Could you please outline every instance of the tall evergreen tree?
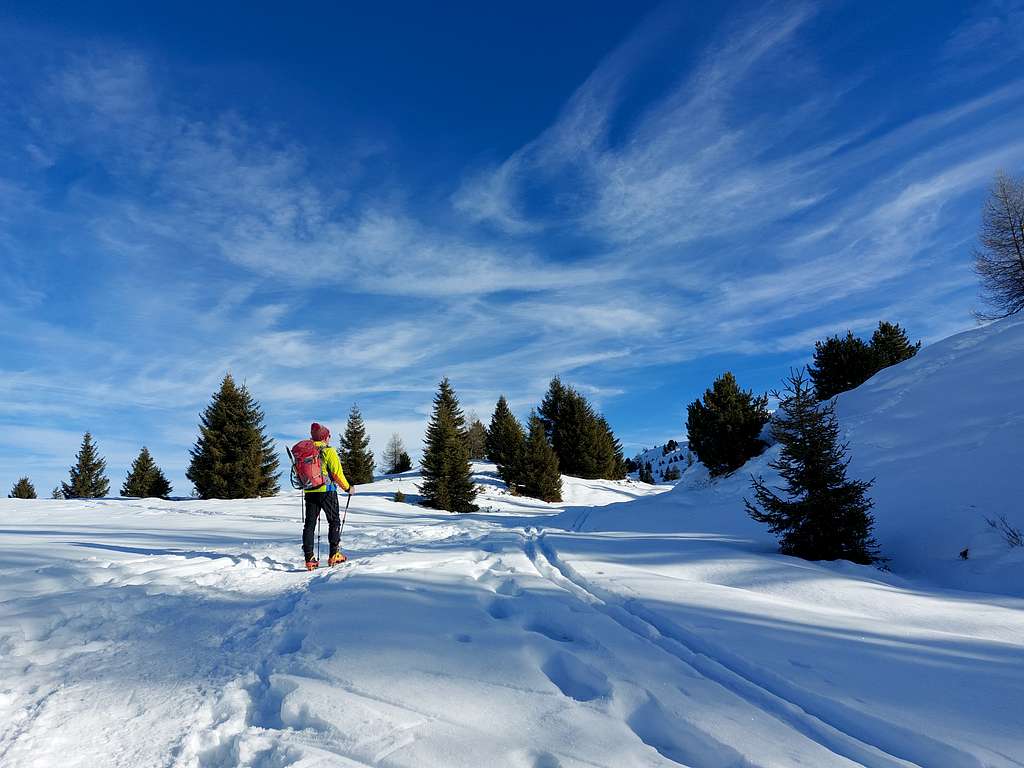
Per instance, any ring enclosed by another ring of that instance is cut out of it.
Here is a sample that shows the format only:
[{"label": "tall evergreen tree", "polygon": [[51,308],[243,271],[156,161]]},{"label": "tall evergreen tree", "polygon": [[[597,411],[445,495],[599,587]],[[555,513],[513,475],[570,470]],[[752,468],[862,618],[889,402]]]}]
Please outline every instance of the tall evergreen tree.
[{"label": "tall evergreen tree", "polygon": [[236,385],[231,375],[227,374],[207,407],[200,416],[200,433],[194,446],[190,451],[191,459],[186,475],[194,484],[196,494],[202,498],[233,499],[275,495],[279,490],[279,461],[272,438],[265,433],[263,411],[244,385]]},{"label": "tall evergreen tree", "polygon": [[424,453],[421,462],[423,481],[419,489],[425,506],[457,512],[473,512],[478,508],[473,502],[477,492],[472,477],[468,453],[465,443],[465,419],[455,394],[447,378],[440,382],[438,391],[434,399],[434,407],[424,441]]},{"label": "tall evergreen tree", "polygon": [[393,433],[382,455],[382,462],[386,474],[396,474],[408,471],[411,467],[411,461],[408,454],[405,449],[401,436],[397,433]]},{"label": "tall evergreen tree", "polygon": [[134,461],[121,490],[121,495],[128,497],[151,498],[160,498],[169,496],[172,490],[171,485],[162,471],[156,464],[147,448],[144,446]]},{"label": "tall evergreen tree", "polygon": [[922,345],[920,341],[915,344],[911,344],[907,333],[898,323],[894,324],[887,321],[881,321],[871,337],[870,345],[875,357],[876,366],[880,369],[900,363],[915,356]]},{"label": "tall evergreen tree", "polygon": [[22,477],[15,483],[10,492],[8,498],[29,499],[37,499],[36,491],[33,485],[30,481],[28,477]]},{"label": "tall evergreen tree", "polygon": [[76,459],[76,464],[69,469],[69,483],[62,483],[62,493],[65,498],[98,498],[106,496],[109,490],[109,479],[105,476],[106,463],[105,459],[99,456],[97,447],[90,433],[86,432]]},{"label": "tall evergreen tree", "polygon": [[366,433],[365,424],[357,405],[353,405],[347,421],[345,430],[340,440],[339,454],[346,477],[352,484],[359,485],[372,483],[374,478],[373,471],[375,466],[373,453],[369,449],[369,439]]},{"label": "tall evergreen tree", "polygon": [[477,461],[482,460],[486,458],[486,451],[487,429],[475,414],[470,418],[470,425],[466,432],[466,441],[467,449],[470,460]]},{"label": "tall evergreen tree", "polygon": [[780,536],[780,552],[811,560],[845,559],[866,565],[878,560],[878,549],[872,533],[874,522],[870,511],[874,503],[866,496],[872,482],[847,479],[846,472],[849,462],[847,445],[839,443],[839,427],[832,400],[823,405],[818,403],[802,370],[790,375],[778,410],[773,420],[773,431],[781,445],[780,457],[769,465],[782,476],[784,497],[779,495],[760,478],[751,478],[755,503],[744,500],[748,514],[757,521],[768,524],[772,532]]},{"label": "tall evergreen tree", "polygon": [[596,413],[585,397],[573,388],[562,383],[556,376],[551,382],[538,412],[550,442],[558,458],[561,471],[565,474],[588,479],[619,479],[625,475],[625,460],[622,454],[621,446],[603,417]]},{"label": "tall evergreen tree", "polygon": [[878,368],[875,352],[868,344],[848,331],[846,337],[833,336],[823,341],[816,342],[813,363],[807,370],[814,384],[815,394],[819,400],[827,400],[840,393],[854,389],[866,381],[877,372]]},{"label": "tall evergreen tree", "polygon": [[486,442],[487,458],[497,465],[499,475],[511,489],[515,490],[522,484],[521,465],[526,440],[522,427],[510,409],[506,398],[502,394],[497,402],[487,433]]},{"label": "tall evergreen tree", "polygon": [[741,390],[732,372],[726,372],[715,381],[710,389],[706,390],[702,402],[699,398],[688,406],[686,427],[689,437],[689,446],[713,477],[734,471],[751,458],[761,453],[766,445],[758,437],[769,417],[766,396],[755,397],[752,392]]},{"label": "tall evergreen tree", "polygon": [[536,413],[531,413],[529,421],[529,433],[526,439],[521,461],[522,483],[520,491],[523,495],[549,502],[561,502],[562,483],[558,463],[558,459],[548,441],[543,423]]}]

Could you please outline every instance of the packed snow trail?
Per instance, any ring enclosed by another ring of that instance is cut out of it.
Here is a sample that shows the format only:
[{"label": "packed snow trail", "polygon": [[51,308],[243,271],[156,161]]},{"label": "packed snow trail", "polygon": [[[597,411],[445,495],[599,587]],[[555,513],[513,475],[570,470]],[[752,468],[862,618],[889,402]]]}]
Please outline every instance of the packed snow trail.
[{"label": "packed snow trail", "polygon": [[486,465],[479,465],[483,512],[459,517],[389,500],[397,488],[415,495],[415,476],[366,485],[353,501],[344,541],[349,564],[308,574],[300,566],[298,497],[234,502],[162,501],[0,502],[0,764],[7,766],[376,766],[992,766],[1024,766],[1019,705],[1024,696],[1021,666],[1024,608],[1021,601],[908,587],[871,569],[809,564],[758,551],[739,540],[629,531],[636,510],[671,508],[677,495],[639,484],[566,479],[566,504],[554,506],[506,495]]}]

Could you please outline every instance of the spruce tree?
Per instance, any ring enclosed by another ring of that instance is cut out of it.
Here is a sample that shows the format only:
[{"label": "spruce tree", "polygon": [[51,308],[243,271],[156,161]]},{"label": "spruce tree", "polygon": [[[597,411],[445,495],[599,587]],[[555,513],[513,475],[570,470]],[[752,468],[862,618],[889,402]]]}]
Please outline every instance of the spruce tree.
[{"label": "spruce tree", "polygon": [[645,462],[639,471],[639,481],[649,484],[654,484],[653,470],[650,462]]},{"label": "spruce tree", "polygon": [[699,398],[688,406],[686,427],[689,437],[689,446],[713,477],[734,471],[751,458],[761,453],[766,445],[758,436],[769,417],[766,396],[755,397],[751,391],[741,390],[733,374],[727,371],[713,383],[712,388],[706,390],[702,402]]},{"label": "spruce tree", "polygon": [[8,498],[29,499],[37,499],[36,491],[33,485],[30,481],[28,477],[22,477],[15,483],[10,492]]},{"label": "spruce tree", "polygon": [[79,451],[76,457],[76,464],[70,468],[69,477],[70,482],[62,484],[62,493],[64,498],[98,498],[106,496],[109,490],[109,479],[105,476],[106,463],[105,459],[99,456],[97,447],[90,433],[86,431]]},{"label": "spruce tree", "polygon": [[421,464],[423,481],[420,487],[423,506],[455,512],[473,512],[478,508],[473,502],[476,495],[476,488],[472,478],[470,462],[465,442],[465,420],[456,396],[447,378],[440,382],[438,391],[434,399],[434,407],[424,441],[424,452]]},{"label": "spruce tree", "polygon": [[506,398],[502,394],[497,402],[487,433],[486,443],[487,457],[497,465],[499,475],[510,489],[517,490],[522,484],[521,464],[526,441],[522,427],[509,407]]},{"label": "spruce tree", "polygon": [[470,425],[466,433],[466,444],[470,460],[475,461],[485,460],[487,453],[486,445],[487,435],[487,430],[480,420],[474,414],[470,420]]},{"label": "spruce tree", "polygon": [[55,500],[62,500],[65,498],[61,484],[56,485],[51,493],[51,498]]},{"label": "spruce tree", "polygon": [[557,456],[548,442],[543,422],[535,413],[531,413],[529,421],[529,433],[526,439],[521,461],[522,483],[520,491],[523,495],[549,502],[561,502],[562,485]]},{"label": "spruce tree", "polygon": [[894,324],[887,321],[881,321],[871,337],[870,345],[875,357],[876,368],[880,369],[900,363],[915,356],[922,345],[920,341],[915,344],[911,344],[907,333],[898,323]]},{"label": "spruce tree", "polygon": [[236,385],[231,375],[227,374],[207,407],[200,416],[200,433],[194,446],[190,451],[191,459],[186,475],[195,487],[195,493],[201,498],[235,499],[275,495],[279,489],[278,459],[272,438],[265,433],[263,411],[244,385]]},{"label": "spruce tree", "polygon": [[369,449],[369,439],[366,433],[365,424],[357,405],[353,405],[350,412],[343,435],[340,439],[339,454],[346,477],[352,484],[359,485],[372,483],[374,478],[373,471],[375,466],[373,453]]},{"label": "spruce tree", "polygon": [[596,413],[585,397],[573,388],[562,383],[556,376],[551,382],[538,411],[549,440],[558,458],[561,471],[565,474],[588,479],[619,479],[625,475],[625,462],[620,443],[615,437],[604,417]]},{"label": "spruce tree", "polygon": [[169,496],[172,490],[171,485],[162,471],[156,464],[147,448],[144,446],[134,461],[121,490],[121,495],[128,497],[151,498],[160,498]]},{"label": "spruce tree", "polygon": [[879,559],[877,545],[872,536],[874,521],[870,513],[873,503],[866,494],[873,482],[846,479],[846,471],[849,464],[848,445],[839,443],[839,424],[834,412],[835,400],[819,404],[802,370],[791,374],[778,410],[773,419],[773,431],[781,446],[780,457],[769,465],[781,475],[784,487],[773,490],[760,477],[751,479],[755,502],[744,500],[748,514],[758,522],[767,523],[773,533],[780,536],[780,552],[811,560],[829,560],[844,559],[867,565]]},{"label": "spruce tree", "polygon": [[411,469],[411,462],[407,453],[400,435],[397,433],[393,433],[389,441],[382,454],[381,460],[386,474],[397,474]]}]

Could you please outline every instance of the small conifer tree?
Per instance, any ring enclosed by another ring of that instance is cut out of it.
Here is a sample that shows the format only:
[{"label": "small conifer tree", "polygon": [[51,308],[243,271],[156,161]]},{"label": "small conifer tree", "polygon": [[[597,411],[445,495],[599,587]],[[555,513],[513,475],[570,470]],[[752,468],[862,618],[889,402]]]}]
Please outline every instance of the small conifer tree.
[{"label": "small conifer tree", "polygon": [[680,470],[675,466],[670,466],[663,474],[663,480],[667,482],[671,482],[679,480],[681,476]]},{"label": "small conifer tree", "polygon": [[424,451],[421,463],[423,480],[420,490],[423,506],[463,513],[476,511],[478,507],[473,503],[477,492],[472,477],[468,453],[465,443],[465,419],[456,395],[447,378],[440,382],[438,391],[434,399],[434,407],[424,441]]},{"label": "small conifer tree", "polygon": [[22,477],[14,484],[9,494],[8,498],[28,499],[37,499],[36,491],[33,485],[30,481],[28,477]]},{"label": "small conifer tree", "polygon": [[228,373],[207,407],[200,416],[200,434],[190,452],[191,460],[186,475],[194,485],[196,495],[201,498],[235,499],[275,495],[279,489],[279,461],[272,438],[265,433],[263,411],[244,385],[237,385]]},{"label": "small conifer tree", "polygon": [[486,447],[487,431],[484,425],[475,414],[470,417],[470,425],[466,433],[466,440],[467,448],[470,460],[477,461],[485,459],[487,451]]},{"label": "small conifer tree", "polygon": [[548,442],[543,422],[537,417],[536,413],[532,413],[529,420],[529,433],[526,439],[522,462],[522,480],[521,491],[523,495],[549,502],[561,502],[562,483],[556,455]]},{"label": "small conifer tree", "polygon": [[109,490],[109,480],[105,475],[106,461],[98,454],[98,449],[90,433],[86,432],[76,459],[75,465],[69,469],[69,483],[62,483],[61,489],[64,498],[98,498],[106,496]]},{"label": "small conifer tree", "polygon": [[781,445],[780,457],[769,465],[781,475],[784,487],[773,490],[760,478],[751,478],[754,501],[744,500],[748,514],[757,521],[768,524],[772,532],[780,536],[780,552],[811,560],[845,559],[868,565],[879,559],[877,545],[872,536],[874,521],[870,513],[873,503],[866,494],[873,482],[847,479],[848,445],[839,443],[839,428],[832,400],[823,405],[818,403],[802,370],[791,374],[773,421],[773,431]]},{"label": "small conifer tree", "polygon": [[509,407],[506,399],[503,394],[498,400],[487,431],[486,442],[487,458],[497,465],[499,475],[512,490],[517,490],[523,483],[521,467],[526,441],[522,427]]},{"label": "small conifer tree", "polygon": [[650,462],[645,462],[641,468],[640,468],[638,477],[639,481],[649,484],[655,484],[652,466]]},{"label": "small conifer tree", "polygon": [[898,323],[894,324],[887,321],[881,321],[872,336],[870,344],[876,360],[876,366],[880,369],[900,363],[915,356],[922,345],[920,341],[915,344],[911,344],[907,333]]},{"label": "small conifer tree", "polygon": [[394,473],[402,473],[407,472],[412,469],[412,461],[410,455],[404,450],[399,453],[398,461],[394,469]]},{"label": "small conifer tree", "polygon": [[51,498],[55,500],[62,500],[65,498],[61,484],[56,485],[51,493]]},{"label": "small conifer tree", "polygon": [[758,436],[769,417],[766,396],[755,397],[751,391],[741,390],[733,374],[727,371],[714,382],[711,389],[706,390],[702,402],[699,398],[688,406],[686,427],[689,437],[689,447],[704,464],[713,477],[736,470],[751,458],[761,453],[766,445]]},{"label": "small conifer tree", "polygon": [[121,495],[128,497],[151,498],[159,498],[169,496],[172,490],[171,485],[162,471],[156,464],[147,448],[143,447],[134,461],[121,490]]},{"label": "small conifer tree", "polygon": [[358,485],[372,483],[374,478],[373,472],[375,463],[373,453],[369,449],[369,440],[361,413],[357,405],[353,405],[347,421],[345,430],[340,440],[339,455],[346,477],[351,484]]}]

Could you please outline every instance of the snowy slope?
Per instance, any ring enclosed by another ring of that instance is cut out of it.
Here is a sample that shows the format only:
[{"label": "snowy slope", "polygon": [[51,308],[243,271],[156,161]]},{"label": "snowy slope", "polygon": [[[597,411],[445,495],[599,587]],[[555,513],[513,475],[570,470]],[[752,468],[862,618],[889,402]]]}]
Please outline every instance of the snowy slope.
[{"label": "snowy slope", "polygon": [[[894,566],[892,574],[846,563],[816,564],[779,556],[771,537],[742,513],[743,474],[712,484],[697,465],[675,487],[565,478],[565,503],[554,506],[508,495],[489,464],[476,465],[482,512],[458,517],[391,501],[398,488],[415,500],[416,473],[363,486],[352,504],[343,542],[351,563],[309,574],[299,566],[299,497],[245,501],[0,501],[0,766],[312,767],[317,766],[711,766],[905,766],[968,768],[1024,766],[1024,590],[1020,554],[997,541],[979,517],[1005,503],[1017,515],[1020,406],[1023,324],[1004,323],[941,342],[840,399],[840,412],[856,458],[852,471],[875,474],[879,537]],[[746,468],[767,473],[771,450]],[[962,537],[973,553],[967,562],[955,557]]]},{"label": "snowy slope", "polygon": [[[870,494],[875,501],[876,535],[893,572],[950,587],[1024,596],[1024,548],[1011,549],[986,523],[986,518],[1003,515],[1018,528],[1024,529],[1024,396],[1024,320],[1009,320],[956,335],[922,349],[915,358],[882,371],[859,388],[839,396],[837,413],[852,456],[850,476],[876,480]],[[762,475],[774,485],[779,478],[767,465],[779,454],[777,445],[729,477],[711,483],[699,464],[686,473],[672,495],[633,509],[633,526],[640,530],[696,532],[739,537],[771,550],[774,539],[743,512],[743,496],[750,496],[750,475]],[[958,553],[967,547],[969,560],[961,560]]]}]

